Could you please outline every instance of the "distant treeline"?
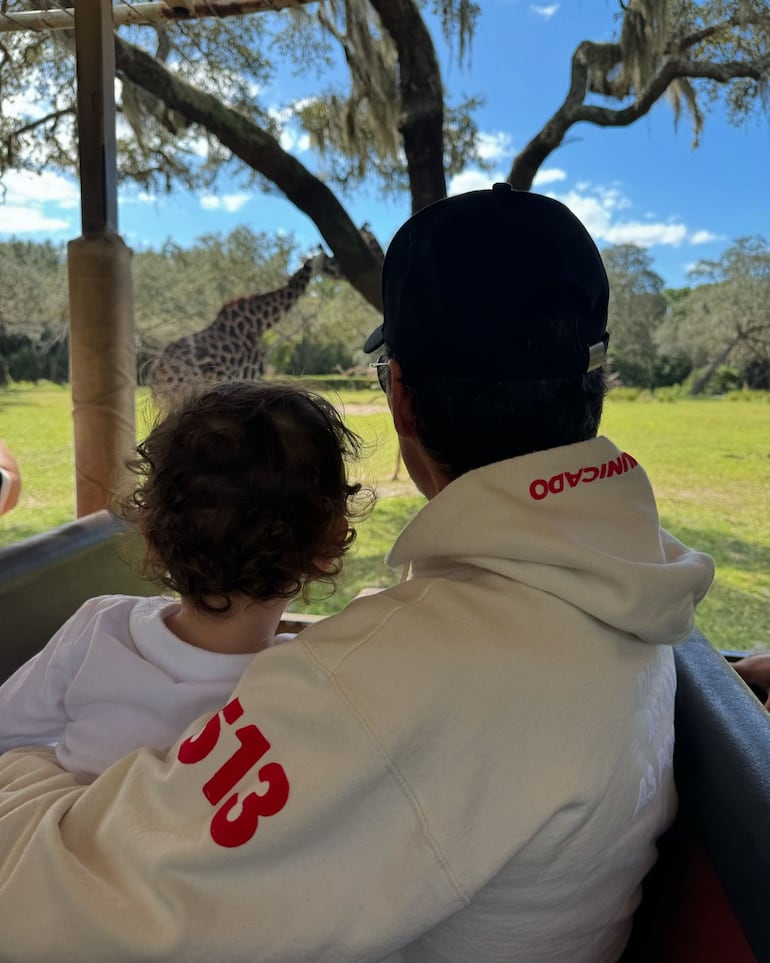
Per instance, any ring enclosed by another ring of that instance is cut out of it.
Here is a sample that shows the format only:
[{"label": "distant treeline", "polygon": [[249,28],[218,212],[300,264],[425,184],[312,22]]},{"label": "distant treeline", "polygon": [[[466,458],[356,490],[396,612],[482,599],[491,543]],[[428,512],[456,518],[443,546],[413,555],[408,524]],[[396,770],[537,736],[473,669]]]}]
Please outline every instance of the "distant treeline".
[{"label": "distant treeline", "polygon": [[[717,261],[701,261],[693,272],[693,287],[667,290],[645,250],[628,244],[604,249],[603,255],[611,283],[609,368],[614,383],[650,389],[684,383],[693,394],[743,387],[770,390],[770,249],[762,237],[739,238]],[[225,236],[205,235],[187,249],[168,242],[160,249],[136,252],[133,259],[137,376],[140,381],[147,364],[169,340],[203,328],[214,319],[222,306],[235,297],[280,288],[306,255],[291,238],[255,233],[243,226]],[[68,380],[68,312],[66,251],[63,245],[12,240],[0,244],[0,382],[47,380],[60,383]],[[268,363],[274,372],[289,374],[326,374],[352,370],[366,362],[360,349],[364,335],[378,322],[376,314],[347,283],[318,277],[296,307],[268,336]],[[473,336],[473,322],[469,319],[469,337]]]}]

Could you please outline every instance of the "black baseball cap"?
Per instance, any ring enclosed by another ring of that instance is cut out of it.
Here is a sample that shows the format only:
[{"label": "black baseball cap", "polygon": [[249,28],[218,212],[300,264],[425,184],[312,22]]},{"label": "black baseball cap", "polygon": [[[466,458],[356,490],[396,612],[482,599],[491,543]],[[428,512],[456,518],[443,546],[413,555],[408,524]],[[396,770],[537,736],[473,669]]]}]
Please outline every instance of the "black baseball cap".
[{"label": "black baseball cap", "polygon": [[[387,343],[412,378],[424,372],[507,380],[531,380],[575,375],[598,368],[604,359],[609,337],[606,331],[609,290],[606,272],[598,249],[582,223],[564,204],[540,194],[514,190],[506,183],[497,183],[491,188],[445,198],[422,209],[402,225],[388,246],[382,273],[384,320],[367,339],[363,350],[369,354]],[[575,308],[565,313],[570,329],[556,331],[543,318],[554,298]]]}]

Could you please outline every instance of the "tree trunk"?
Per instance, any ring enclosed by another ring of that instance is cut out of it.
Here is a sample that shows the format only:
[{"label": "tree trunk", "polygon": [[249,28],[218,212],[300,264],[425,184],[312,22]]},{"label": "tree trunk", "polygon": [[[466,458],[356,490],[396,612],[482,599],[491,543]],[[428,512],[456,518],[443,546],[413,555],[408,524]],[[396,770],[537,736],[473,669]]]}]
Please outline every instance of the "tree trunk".
[{"label": "tree trunk", "polygon": [[741,335],[737,335],[733,340],[728,343],[725,347],[710,363],[702,375],[695,379],[690,390],[690,396],[696,396],[702,394],[719,366],[725,362],[734,348],[741,341]]},{"label": "tree trunk", "polygon": [[228,107],[210,94],[200,91],[174,75],[152,56],[116,37],[116,61],[118,72],[143,89],[155,95],[169,107],[180,112],[190,121],[201,125],[252,169],[258,171],[275,184],[297,208],[305,213],[316,225],[351,284],[378,310],[382,310],[380,285],[381,265],[347,213],[332,191],[293,157],[282,149],[278,141],[242,114]]},{"label": "tree trunk", "polygon": [[394,43],[398,52],[401,113],[399,129],[403,139],[407,163],[413,213],[446,196],[446,184],[444,168],[443,116],[444,108],[443,90],[439,66],[431,36],[413,0],[370,0]]}]

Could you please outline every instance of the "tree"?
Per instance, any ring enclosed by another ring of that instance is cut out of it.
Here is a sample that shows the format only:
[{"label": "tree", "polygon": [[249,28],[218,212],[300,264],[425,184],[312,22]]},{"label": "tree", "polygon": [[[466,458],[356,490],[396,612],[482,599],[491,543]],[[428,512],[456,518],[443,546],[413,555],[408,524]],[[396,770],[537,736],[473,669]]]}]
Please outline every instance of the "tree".
[{"label": "tree", "polygon": [[47,242],[41,244],[16,240],[0,243],[0,289],[3,293],[0,302],[0,384],[6,384],[10,376],[15,380],[35,380],[41,378],[66,381],[68,356],[67,346],[68,310],[65,255],[62,248]]},{"label": "tree", "polygon": [[[413,211],[445,195],[447,176],[477,156],[473,111],[479,100],[447,105],[431,33],[418,0],[327,0],[312,13],[303,8],[282,17],[261,16],[121,27],[116,38],[116,61],[122,91],[121,108],[129,127],[120,137],[120,174],[146,185],[210,184],[221,170],[253,177],[277,190],[312,219],[352,285],[375,307],[380,307],[379,260],[347,213],[335,190],[370,175],[391,191],[408,184]],[[569,87],[565,100],[512,162],[508,179],[514,187],[528,190],[539,167],[577,122],[618,127],[635,123],[664,95],[672,101],[675,120],[683,110],[690,114],[696,138],[704,121],[704,106],[721,97],[737,123],[759,103],[770,73],[770,11],[765,0],[629,0],[621,6],[613,42],[582,42],[573,53]],[[18,167],[73,169],[73,117],[71,40],[64,31],[54,34],[10,34],[3,44],[0,101],[13,105],[34,101],[35,111],[6,110],[0,119],[0,170]],[[327,162],[323,178],[309,170],[280,143],[282,119],[269,112],[263,98],[277,72],[267,54],[274,49],[313,79],[323,83],[324,67],[342,57],[348,68],[348,86],[315,89],[288,109],[288,116],[309,134]],[[479,8],[472,0],[435,0],[434,11],[461,59],[471,43]]]},{"label": "tree", "polygon": [[691,393],[697,395],[704,391],[720,366],[730,361],[755,369],[758,378],[765,377],[770,363],[770,247],[762,236],[741,237],[716,261],[703,260],[690,272],[693,279],[703,282],[688,290],[657,334],[658,343],[687,354],[694,366],[703,369],[692,383]]},{"label": "tree", "polygon": [[605,249],[602,253],[610,284],[610,294],[608,326],[610,332],[609,355],[610,366],[624,384],[654,388],[657,383],[656,373],[658,357],[654,336],[666,313],[666,300],[663,294],[664,280],[652,270],[652,259],[642,248],[627,243]]},{"label": "tree", "polygon": [[43,329],[57,323],[66,323],[67,311],[66,278],[66,263],[63,248],[48,242],[38,243],[15,240],[0,243],[0,289],[2,293],[0,300],[0,323],[24,335],[38,337]]}]

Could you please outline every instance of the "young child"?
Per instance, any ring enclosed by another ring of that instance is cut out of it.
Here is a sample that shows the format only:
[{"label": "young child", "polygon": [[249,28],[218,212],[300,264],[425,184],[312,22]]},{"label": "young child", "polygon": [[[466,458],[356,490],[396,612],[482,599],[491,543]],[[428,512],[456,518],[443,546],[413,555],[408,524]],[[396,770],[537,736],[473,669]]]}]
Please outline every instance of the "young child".
[{"label": "young child", "polygon": [[347,428],[332,405],[318,395],[282,384],[229,383],[206,388],[185,400],[155,426],[128,465],[139,479],[136,489],[116,507],[117,513],[137,526],[145,541],[144,573],[180,597],[105,596],[88,600],[37,655],[23,666],[0,688],[0,752],[22,745],[54,745],[59,763],[86,782],[136,747],[169,748],[192,721],[223,706],[254,654],[288,638],[275,634],[288,601],[317,581],[333,586],[344,555],[356,536],[350,522],[366,513],[360,501],[361,486],[347,483],[346,461],[359,454],[361,439]]}]

